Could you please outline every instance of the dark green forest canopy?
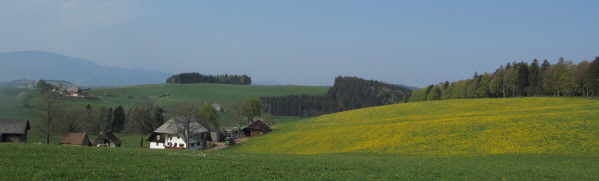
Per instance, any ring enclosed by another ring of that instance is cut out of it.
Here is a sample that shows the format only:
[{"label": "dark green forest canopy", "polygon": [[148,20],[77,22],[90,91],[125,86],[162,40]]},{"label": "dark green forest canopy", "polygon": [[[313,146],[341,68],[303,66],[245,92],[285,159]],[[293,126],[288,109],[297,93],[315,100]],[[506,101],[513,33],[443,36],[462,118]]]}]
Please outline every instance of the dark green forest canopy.
[{"label": "dark green forest canopy", "polygon": [[227,74],[214,76],[212,75],[205,75],[198,73],[180,73],[182,74],[177,74],[170,77],[166,79],[166,83],[178,83],[182,84],[197,83],[212,83],[231,84],[250,85],[252,82],[251,77],[244,75],[229,75]]},{"label": "dark green forest canopy", "polygon": [[552,65],[549,61],[545,60],[541,63],[535,58],[530,64],[523,62],[512,62],[498,68],[494,73],[474,74],[473,78],[454,82],[445,82],[434,85],[430,85],[424,88],[413,91],[407,100],[411,102],[433,100],[459,99],[466,98],[484,98],[507,97],[532,96],[574,96],[595,97],[599,96],[599,57],[596,57],[593,62],[585,61],[575,64],[571,61],[565,61],[562,57],[557,63]]},{"label": "dark green forest canopy", "polygon": [[280,116],[295,116],[308,117],[349,110],[369,107],[400,103],[405,95],[409,94],[411,90],[407,88],[378,81],[372,80],[367,80],[355,77],[340,77],[335,78],[334,86],[330,88],[326,94],[321,96],[299,95],[292,95],[276,97],[261,97],[261,100],[265,107],[265,112]]}]

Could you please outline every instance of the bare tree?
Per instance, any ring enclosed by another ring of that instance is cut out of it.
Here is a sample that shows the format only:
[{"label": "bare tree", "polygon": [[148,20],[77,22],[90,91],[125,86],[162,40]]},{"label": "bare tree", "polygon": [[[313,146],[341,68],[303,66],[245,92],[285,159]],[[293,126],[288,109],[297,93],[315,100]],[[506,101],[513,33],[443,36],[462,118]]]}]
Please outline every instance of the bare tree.
[{"label": "bare tree", "polygon": [[43,94],[41,99],[40,100],[40,106],[41,104],[43,108],[43,112],[40,115],[42,122],[41,130],[46,133],[46,144],[49,144],[51,131],[54,127],[55,122],[61,115],[63,111],[63,107],[61,104],[59,97],[56,93],[48,91]]},{"label": "bare tree", "polygon": [[181,126],[181,129],[177,129],[177,130],[181,130],[184,138],[186,142],[186,148],[189,149],[190,137],[190,126],[192,122],[197,122],[200,118],[199,108],[197,103],[193,102],[184,102],[176,107],[172,112],[172,117],[178,117],[181,119],[174,119],[176,124],[171,126]]},{"label": "bare tree", "polygon": [[17,99],[18,101],[22,101],[23,102],[23,106],[26,107],[30,107],[30,104],[29,104],[32,98],[32,96],[26,92],[22,92],[18,94]]},{"label": "bare tree", "polygon": [[275,124],[279,121],[274,117],[274,115],[267,113],[263,113],[260,118],[263,121],[270,125]]},{"label": "bare tree", "polygon": [[147,99],[145,100],[134,103],[133,108],[127,113],[128,117],[126,124],[129,132],[137,132],[140,136],[140,147],[143,148],[144,138],[148,128],[146,125],[151,121],[152,115],[152,111],[154,107],[153,103]]},{"label": "bare tree", "polygon": [[237,122],[237,135],[239,135],[241,131],[241,124],[247,122],[246,117],[243,113],[242,104],[240,101],[240,103],[236,103],[227,108],[227,112],[233,120],[236,124]]},{"label": "bare tree", "polygon": [[83,128],[82,121],[82,116],[85,115],[85,111],[82,107],[78,106],[70,106],[72,107],[67,107],[63,109],[63,114],[61,115],[61,119],[55,123],[56,127],[56,131],[60,133],[73,132],[82,132]]}]

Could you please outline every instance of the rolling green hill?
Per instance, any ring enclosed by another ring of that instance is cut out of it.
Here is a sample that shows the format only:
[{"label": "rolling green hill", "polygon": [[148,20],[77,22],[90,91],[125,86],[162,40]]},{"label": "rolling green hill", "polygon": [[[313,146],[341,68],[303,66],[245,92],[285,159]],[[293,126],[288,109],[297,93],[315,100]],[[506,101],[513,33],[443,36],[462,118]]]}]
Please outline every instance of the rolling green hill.
[{"label": "rolling green hill", "polygon": [[[300,94],[319,95],[323,94],[327,91],[328,87],[311,86],[264,86],[242,85],[208,84],[155,84],[153,85],[144,85],[124,87],[93,89],[89,91],[89,95],[94,95],[99,99],[71,98],[66,98],[62,100],[66,106],[77,105],[84,106],[89,104],[93,107],[98,107],[102,106],[109,107],[115,107],[120,105],[127,107],[138,101],[146,99],[150,99],[156,104],[168,110],[173,108],[178,104],[185,101],[204,101],[226,105],[239,102],[250,97],[271,96],[276,96]],[[6,108],[19,107],[21,103],[16,100],[16,96],[21,92],[27,92],[34,96],[32,112],[38,109],[36,100],[39,96],[39,91],[32,89],[6,88],[0,88],[0,108]],[[0,117],[6,117],[15,109],[4,111],[0,111]],[[22,115],[24,118],[28,115]]]},{"label": "rolling green hill", "polygon": [[106,105],[119,105],[128,106],[137,100],[147,98],[151,99],[157,104],[168,109],[173,107],[178,103],[185,101],[204,101],[223,104],[229,104],[241,101],[250,97],[291,95],[299,94],[320,95],[325,94],[329,87],[305,86],[265,86],[243,85],[219,84],[205,84],[156,84],[113,88],[95,89],[88,93],[93,94],[102,99],[98,103]]},{"label": "rolling green hill", "polygon": [[[322,95],[327,91],[328,87],[313,86],[265,86],[243,85],[207,84],[154,84],[152,85],[145,85],[96,89],[89,90],[89,94],[95,95],[98,99],[74,98],[63,98],[62,100],[64,107],[75,106],[85,107],[88,103],[96,109],[102,106],[115,108],[121,104],[126,109],[136,102],[146,99],[150,99],[156,104],[163,108],[168,112],[184,101],[205,101],[227,105],[241,101],[250,97],[292,95],[297,94]],[[33,142],[41,140],[41,133],[39,133],[38,124],[39,114],[42,110],[39,104],[39,90],[32,89],[10,88],[0,87],[0,118],[4,118],[27,119],[31,120],[32,128],[30,140]],[[17,101],[16,97],[21,92],[27,92],[35,98],[31,101],[32,107],[28,108],[23,107],[21,102]],[[227,114],[221,114],[221,121],[224,126],[232,126],[235,124],[229,118]],[[295,117],[277,117],[281,120],[295,120],[300,119]]]},{"label": "rolling green hill", "polygon": [[240,152],[311,154],[352,152],[367,153],[387,153],[417,155],[484,155],[507,154],[599,154],[599,101],[579,98],[514,98],[510,99],[471,99],[410,103],[368,108],[326,115],[275,127],[273,132],[255,138],[232,150]]}]

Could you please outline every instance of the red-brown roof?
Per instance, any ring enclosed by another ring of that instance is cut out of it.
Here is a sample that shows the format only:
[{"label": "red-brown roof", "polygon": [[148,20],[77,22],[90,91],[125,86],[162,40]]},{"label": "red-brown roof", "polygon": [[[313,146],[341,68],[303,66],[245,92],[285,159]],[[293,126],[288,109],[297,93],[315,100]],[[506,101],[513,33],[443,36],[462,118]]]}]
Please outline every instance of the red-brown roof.
[{"label": "red-brown roof", "polygon": [[271,129],[267,124],[260,120],[257,120],[255,121],[251,124],[247,126],[248,129],[255,130],[259,130],[265,133],[266,132],[271,131]]},{"label": "red-brown roof", "polygon": [[88,146],[92,144],[88,138],[86,133],[69,133],[63,137],[60,141],[60,144],[73,145],[79,145]]}]

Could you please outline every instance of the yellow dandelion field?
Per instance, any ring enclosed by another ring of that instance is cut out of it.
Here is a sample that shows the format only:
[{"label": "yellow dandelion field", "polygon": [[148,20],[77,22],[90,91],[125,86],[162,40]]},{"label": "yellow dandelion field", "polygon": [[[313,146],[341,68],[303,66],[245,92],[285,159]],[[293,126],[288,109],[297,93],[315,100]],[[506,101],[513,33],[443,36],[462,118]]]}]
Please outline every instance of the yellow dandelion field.
[{"label": "yellow dandelion field", "polygon": [[274,131],[254,138],[234,150],[247,152],[308,154],[352,152],[409,154],[426,155],[479,155],[519,153],[526,154],[574,154],[599,153],[599,101],[579,98],[514,98],[510,99],[473,99],[421,102],[400,104],[362,109],[327,115],[296,122],[283,124],[274,127]]}]

